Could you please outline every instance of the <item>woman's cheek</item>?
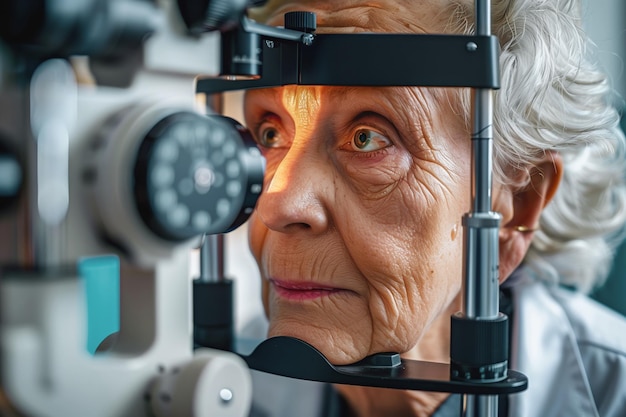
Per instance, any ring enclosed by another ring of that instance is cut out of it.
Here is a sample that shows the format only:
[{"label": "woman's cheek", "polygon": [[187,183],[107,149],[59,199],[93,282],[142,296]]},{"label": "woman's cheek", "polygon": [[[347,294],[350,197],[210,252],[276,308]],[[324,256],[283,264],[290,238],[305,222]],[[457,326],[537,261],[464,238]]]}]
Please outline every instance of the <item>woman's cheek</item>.
[{"label": "woman's cheek", "polygon": [[249,247],[257,263],[260,268],[261,262],[261,257],[263,242],[267,233],[267,229],[266,227],[259,218],[256,211],[251,214],[248,224],[249,224],[248,233],[248,239]]},{"label": "woman's cheek", "polygon": [[265,159],[265,177],[266,181],[273,176],[284,157],[287,151],[282,148],[267,148],[261,147],[261,152]]}]

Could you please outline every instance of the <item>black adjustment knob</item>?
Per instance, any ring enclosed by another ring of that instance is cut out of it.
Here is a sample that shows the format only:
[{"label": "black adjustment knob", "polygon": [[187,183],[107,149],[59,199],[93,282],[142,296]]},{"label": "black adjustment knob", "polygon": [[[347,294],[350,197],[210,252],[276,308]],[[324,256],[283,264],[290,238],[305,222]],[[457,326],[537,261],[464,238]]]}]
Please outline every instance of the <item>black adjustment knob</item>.
[{"label": "black adjustment knob", "polygon": [[246,4],[240,1],[224,0],[178,0],[178,6],[181,16],[188,28],[195,33],[199,33],[216,30],[226,30],[236,26],[245,9]]},{"label": "black adjustment knob", "polygon": [[316,17],[315,13],[311,12],[301,11],[287,12],[284,17],[284,25],[286,29],[289,29],[307,33],[313,33],[316,29]]},{"label": "black adjustment knob", "polygon": [[496,318],[488,320],[470,319],[457,313],[451,317],[451,349],[450,354],[452,379],[491,382],[504,380],[507,376],[509,349],[508,317],[500,313]]}]

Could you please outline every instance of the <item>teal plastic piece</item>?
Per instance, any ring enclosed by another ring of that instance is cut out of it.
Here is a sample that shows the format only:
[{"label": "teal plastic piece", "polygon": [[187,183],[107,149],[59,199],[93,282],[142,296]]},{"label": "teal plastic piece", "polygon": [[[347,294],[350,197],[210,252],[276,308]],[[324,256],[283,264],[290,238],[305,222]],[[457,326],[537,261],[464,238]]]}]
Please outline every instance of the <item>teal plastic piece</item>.
[{"label": "teal plastic piece", "polygon": [[106,337],[118,331],[120,326],[120,266],[119,259],[115,256],[100,256],[85,258],[79,261],[78,266],[79,273],[84,282],[87,304],[87,351],[94,355],[97,348]]}]

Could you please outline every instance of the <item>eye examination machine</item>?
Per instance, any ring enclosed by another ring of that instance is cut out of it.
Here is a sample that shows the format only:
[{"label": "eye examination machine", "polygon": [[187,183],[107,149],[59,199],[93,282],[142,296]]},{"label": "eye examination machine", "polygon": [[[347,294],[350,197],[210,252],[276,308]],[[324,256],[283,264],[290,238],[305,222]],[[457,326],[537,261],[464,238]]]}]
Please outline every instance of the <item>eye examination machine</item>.
[{"label": "eye examination machine", "polygon": [[[292,378],[335,383],[465,394],[464,416],[497,416],[498,395],[525,391],[528,381],[524,375],[508,368],[508,322],[498,306],[498,233],[501,217],[491,209],[492,90],[499,88],[498,40],[490,34],[490,3],[476,0],[476,35],[316,34],[314,13],[288,12],[283,27],[264,26],[248,18],[245,10],[265,2],[244,0],[5,0],[0,7],[0,378],[0,416],[67,416],[114,417],[169,416],[246,417],[253,397],[250,369]],[[245,127],[219,112],[222,92],[290,84],[354,86],[431,86],[472,88],[473,112],[472,211],[465,215],[464,311],[452,317],[450,364],[403,360],[397,353],[379,353],[353,365],[334,366],[307,343],[287,337],[267,339],[246,355],[236,352],[232,327],[233,283],[222,278],[222,235],[245,223],[263,189],[264,160]],[[85,348],[88,330],[86,280],[82,278],[84,261],[112,255],[119,259],[119,329],[92,353]],[[200,276],[190,280],[191,252],[200,248]],[[367,55],[370,62],[386,62],[385,67],[344,65]]]}]

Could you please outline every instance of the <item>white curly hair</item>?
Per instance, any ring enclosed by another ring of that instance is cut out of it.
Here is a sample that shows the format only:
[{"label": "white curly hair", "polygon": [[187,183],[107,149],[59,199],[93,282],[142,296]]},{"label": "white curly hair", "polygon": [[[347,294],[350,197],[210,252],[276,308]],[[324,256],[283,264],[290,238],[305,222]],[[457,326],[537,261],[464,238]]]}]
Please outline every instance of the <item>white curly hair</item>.
[{"label": "white curly hair", "polygon": [[[562,156],[564,171],[562,181],[552,201],[542,213],[538,230],[523,265],[536,276],[553,283],[561,283],[587,293],[602,284],[610,271],[615,250],[623,238],[626,219],[626,141],[619,125],[619,114],[614,105],[616,96],[594,56],[595,47],[582,29],[580,0],[493,0],[492,5],[492,31],[500,40],[501,88],[495,93],[494,112],[494,180],[505,183],[511,167],[528,170],[544,157],[545,152],[556,151]],[[452,7],[451,31],[472,34],[473,9],[465,2],[457,2]],[[462,95],[463,114],[469,115],[469,98]]]}]

